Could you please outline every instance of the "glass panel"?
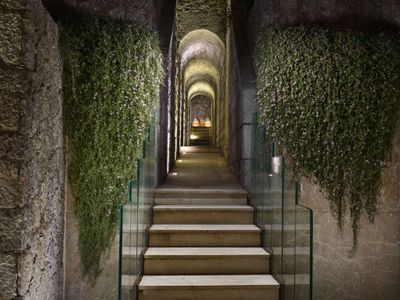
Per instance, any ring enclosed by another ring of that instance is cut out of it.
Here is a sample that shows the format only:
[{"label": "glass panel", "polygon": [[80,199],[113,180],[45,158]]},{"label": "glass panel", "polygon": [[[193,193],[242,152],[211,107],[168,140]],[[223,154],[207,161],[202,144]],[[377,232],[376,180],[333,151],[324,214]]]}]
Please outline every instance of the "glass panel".
[{"label": "glass panel", "polygon": [[148,239],[148,232],[152,222],[151,213],[153,202],[153,198],[156,180],[155,179],[155,171],[156,166],[155,161],[155,124],[153,121],[147,133],[143,146],[142,152],[143,154],[142,158],[137,161],[137,171],[136,180],[129,183],[128,190],[128,202],[121,207],[120,216],[120,229],[119,233],[120,237],[119,262],[119,292],[118,299],[122,300],[129,299],[137,299],[137,286],[143,271],[143,261]]},{"label": "glass panel", "polygon": [[299,186],[291,174],[290,169],[285,163],[283,155],[284,151],[275,145],[272,138],[268,133],[265,127],[260,125],[256,114],[254,115],[252,137],[252,153],[250,199],[251,205],[255,207],[256,224],[263,230],[263,247],[271,253],[270,266],[270,273],[281,283],[281,299],[306,300],[312,299],[312,210],[298,204]]}]

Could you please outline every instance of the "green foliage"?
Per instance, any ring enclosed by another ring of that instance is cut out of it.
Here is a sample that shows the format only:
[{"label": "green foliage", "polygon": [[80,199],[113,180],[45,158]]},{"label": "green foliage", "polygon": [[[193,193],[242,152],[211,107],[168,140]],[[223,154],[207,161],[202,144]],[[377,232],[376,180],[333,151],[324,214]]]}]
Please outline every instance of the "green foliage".
[{"label": "green foliage", "polygon": [[76,213],[79,223],[79,242],[84,273],[94,280],[101,270],[100,259],[114,239],[118,217],[118,207],[127,197],[127,182],[135,176],[135,160],[140,156],[142,142],[159,94],[159,89],[163,76],[162,59],[156,37],[144,28],[103,18],[88,16],[79,17],[75,16],[64,20],[61,25],[61,44],[64,61],[64,120],[68,143],[68,175],[76,201]]},{"label": "green foliage", "polygon": [[268,126],[279,144],[284,145],[295,174],[317,179],[331,205],[331,209],[338,222],[339,229],[342,230],[346,211],[349,207],[352,223],[354,242],[356,246],[361,214],[365,211],[372,222],[377,211],[377,195],[381,180],[381,172],[387,155],[391,147],[400,96],[400,47],[398,41],[384,33],[368,35],[362,33],[337,31],[326,29],[297,27],[283,30],[267,30],[259,41],[257,59],[258,85],[258,94],[261,117]]}]

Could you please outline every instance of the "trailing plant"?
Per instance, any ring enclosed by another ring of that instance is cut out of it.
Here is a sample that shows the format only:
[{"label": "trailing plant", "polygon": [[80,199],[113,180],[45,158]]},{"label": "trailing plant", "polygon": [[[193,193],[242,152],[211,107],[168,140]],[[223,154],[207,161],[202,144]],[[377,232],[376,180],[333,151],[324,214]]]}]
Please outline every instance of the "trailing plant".
[{"label": "trailing plant", "polygon": [[83,272],[94,280],[101,271],[100,260],[102,256],[111,245],[115,235],[119,205],[125,201],[128,181],[135,176],[135,160],[141,155],[141,145],[157,99],[163,75],[162,60],[156,36],[143,27],[103,18],[90,16],[70,16],[61,22],[61,44],[64,61],[64,75],[63,84],[65,129],[68,141],[68,173],[73,194],[76,200],[75,211],[79,224],[79,243]]},{"label": "trailing plant", "polygon": [[390,149],[394,132],[400,96],[400,47],[398,41],[385,33],[373,34],[317,28],[296,27],[282,30],[267,30],[259,41],[257,53],[258,91],[258,103],[262,120],[267,124],[278,143],[284,147],[295,174],[315,178],[325,193],[341,232],[347,208],[350,212],[354,243],[356,247],[360,218],[364,211],[372,223],[377,210],[377,195],[381,180],[381,172]]}]

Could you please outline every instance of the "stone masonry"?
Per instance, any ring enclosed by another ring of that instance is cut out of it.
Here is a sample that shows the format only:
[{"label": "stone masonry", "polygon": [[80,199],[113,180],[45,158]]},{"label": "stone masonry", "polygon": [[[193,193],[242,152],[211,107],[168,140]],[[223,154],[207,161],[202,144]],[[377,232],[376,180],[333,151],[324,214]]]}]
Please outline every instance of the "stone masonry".
[{"label": "stone masonry", "polygon": [[0,5],[0,299],[58,299],[62,298],[63,216],[63,196],[64,168],[62,126],[61,76],[61,61],[58,48],[58,31],[56,25],[47,13],[39,0],[24,1],[16,0],[1,0]]},{"label": "stone masonry", "polygon": [[209,118],[211,121],[211,101],[208,97],[201,95],[195,97],[191,100],[191,104],[190,111],[191,112],[190,121],[193,122],[194,118],[197,118],[200,122],[200,119],[206,120],[204,119]]}]

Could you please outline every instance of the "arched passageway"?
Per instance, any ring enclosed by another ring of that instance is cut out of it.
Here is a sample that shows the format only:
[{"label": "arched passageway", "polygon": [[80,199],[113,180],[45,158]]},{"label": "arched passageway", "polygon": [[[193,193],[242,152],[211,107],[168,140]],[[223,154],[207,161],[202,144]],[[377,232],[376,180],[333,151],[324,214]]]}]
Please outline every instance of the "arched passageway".
[{"label": "arched passageway", "polygon": [[[186,34],[178,43],[178,58],[176,68],[177,68],[179,92],[178,105],[179,109],[177,117],[178,119],[178,140],[181,143],[177,147],[186,145],[199,144],[207,145],[220,146],[223,127],[222,121],[224,112],[220,110],[223,106],[225,94],[225,56],[226,54],[224,42],[214,33],[206,29],[196,29]],[[206,106],[210,105],[208,115],[197,115],[192,109],[198,109],[201,101]]]}]

